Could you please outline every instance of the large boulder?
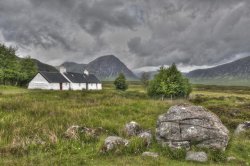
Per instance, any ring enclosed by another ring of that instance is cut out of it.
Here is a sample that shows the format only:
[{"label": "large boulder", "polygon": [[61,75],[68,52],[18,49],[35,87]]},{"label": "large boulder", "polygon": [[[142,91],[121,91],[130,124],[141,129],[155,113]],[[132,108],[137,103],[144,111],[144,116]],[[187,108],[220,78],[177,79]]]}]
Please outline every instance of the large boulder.
[{"label": "large boulder", "polygon": [[110,136],[106,138],[102,149],[103,152],[107,152],[113,150],[114,150],[119,147],[120,147],[124,146],[122,147],[128,146],[129,142],[129,141],[120,137],[116,136]]},{"label": "large boulder", "polygon": [[250,121],[246,121],[246,122],[239,124],[236,129],[234,133],[235,135],[239,135],[239,134],[243,133],[248,130],[250,131]]},{"label": "large boulder", "polygon": [[173,148],[184,148],[189,149],[191,145],[195,145],[198,147],[202,147],[218,149],[224,150],[228,143],[229,137],[229,133],[228,129],[224,126],[219,118],[214,114],[208,111],[204,108],[200,106],[182,105],[178,105],[170,108],[168,112],[158,117],[156,132],[156,140],[164,146],[169,146]]}]

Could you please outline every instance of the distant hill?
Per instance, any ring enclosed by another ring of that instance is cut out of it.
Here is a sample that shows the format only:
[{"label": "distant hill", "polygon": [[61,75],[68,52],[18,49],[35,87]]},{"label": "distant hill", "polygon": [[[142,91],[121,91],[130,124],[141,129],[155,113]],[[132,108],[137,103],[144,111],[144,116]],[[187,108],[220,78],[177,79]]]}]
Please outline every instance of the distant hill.
[{"label": "distant hill", "polygon": [[199,84],[205,84],[226,85],[250,85],[250,57],[246,57],[235,61],[221,65],[212,68],[204,69],[200,69],[192,71],[186,74],[186,75],[191,81],[191,82]]},{"label": "distant hill", "polygon": [[38,71],[42,71],[53,72],[57,72],[58,70],[54,67],[50,65],[43,63],[38,60],[34,59],[32,59],[36,65],[38,69]]},{"label": "distant hill", "polygon": [[80,64],[73,62],[65,62],[59,66],[64,66],[67,70],[68,72],[83,73],[83,72],[87,65],[85,64]]},{"label": "distant hill", "polygon": [[116,57],[113,55],[106,55],[108,56],[103,56],[98,58],[94,60],[88,64],[79,64],[72,62],[66,62],[61,65],[62,66],[66,67],[67,71],[82,73],[84,69],[86,69],[91,73],[96,75],[99,79],[104,80],[113,80],[121,73],[123,73],[129,81],[130,80],[138,80],[138,79],[132,71],[122,62]]}]

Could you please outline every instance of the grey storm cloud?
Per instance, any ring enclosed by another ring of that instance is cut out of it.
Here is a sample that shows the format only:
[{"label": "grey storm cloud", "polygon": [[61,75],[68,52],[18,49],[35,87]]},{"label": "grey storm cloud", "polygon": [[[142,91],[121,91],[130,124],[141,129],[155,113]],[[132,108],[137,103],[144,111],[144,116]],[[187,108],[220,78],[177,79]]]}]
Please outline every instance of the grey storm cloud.
[{"label": "grey storm cloud", "polygon": [[96,57],[106,54],[114,54],[131,67],[154,66],[166,64],[168,65],[174,62],[185,65],[214,65],[237,57],[249,55],[250,49],[249,45],[250,41],[250,0],[189,0],[187,1],[179,0],[84,0],[6,0],[0,0],[0,42],[5,42],[20,47],[20,54],[28,54],[47,63],[58,65],[64,61],[86,62]]}]

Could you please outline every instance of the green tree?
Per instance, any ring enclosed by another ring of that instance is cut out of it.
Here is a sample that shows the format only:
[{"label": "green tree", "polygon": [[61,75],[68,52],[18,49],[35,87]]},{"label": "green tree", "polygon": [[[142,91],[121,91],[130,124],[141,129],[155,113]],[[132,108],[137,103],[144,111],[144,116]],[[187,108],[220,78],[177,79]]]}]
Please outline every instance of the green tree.
[{"label": "green tree", "polygon": [[188,97],[192,90],[191,85],[189,82],[189,80],[182,75],[180,71],[179,72],[175,64],[172,65],[172,66],[168,68],[162,67],[160,69],[158,73],[158,75],[157,73],[152,81],[150,81],[148,88],[148,95],[151,96],[161,96],[162,99],[167,98],[173,98]]},{"label": "green tree", "polygon": [[0,84],[9,85],[20,85],[22,86],[27,84],[30,80],[36,74],[37,70],[34,62],[29,57],[25,58],[18,58],[16,55],[16,49],[12,47],[6,47],[5,45],[1,44],[0,45]]},{"label": "green tree", "polygon": [[123,90],[124,91],[128,89],[128,85],[126,81],[126,79],[124,75],[125,74],[120,73],[118,77],[115,79],[114,84],[117,90]]},{"label": "green tree", "polygon": [[27,57],[20,60],[20,71],[22,71],[22,75],[20,72],[19,84],[22,85],[20,86],[27,85],[36,74],[37,72],[37,67],[34,62],[30,57]]},{"label": "green tree", "polygon": [[143,72],[140,79],[143,85],[146,87],[148,86],[150,78],[150,74],[145,72]]}]

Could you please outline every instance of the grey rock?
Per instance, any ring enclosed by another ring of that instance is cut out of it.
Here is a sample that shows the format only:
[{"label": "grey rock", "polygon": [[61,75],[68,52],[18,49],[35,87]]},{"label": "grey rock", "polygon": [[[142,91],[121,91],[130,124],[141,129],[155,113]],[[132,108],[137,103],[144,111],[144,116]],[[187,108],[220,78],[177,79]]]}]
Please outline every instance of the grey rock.
[{"label": "grey rock", "polygon": [[142,156],[150,157],[157,158],[159,156],[158,153],[150,152],[146,152],[142,153]]},{"label": "grey rock", "polygon": [[246,121],[246,122],[239,124],[236,129],[234,133],[236,135],[238,135],[248,130],[250,130],[250,121]]},{"label": "grey rock", "polygon": [[230,157],[227,157],[227,161],[232,161],[237,160],[236,157],[232,156],[228,156]]},{"label": "grey rock", "polygon": [[66,138],[73,139],[78,139],[79,137],[79,130],[81,127],[77,125],[72,125],[74,126],[69,127],[64,134]]},{"label": "grey rock", "polygon": [[204,162],[208,161],[208,157],[206,153],[204,152],[195,152],[189,151],[188,153],[187,151],[186,158],[184,158],[188,161],[191,161]]},{"label": "grey rock", "polygon": [[157,141],[163,145],[167,145],[172,148],[184,148],[189,149],[191,145],[196,145],[194,146],[202,147],[218,149],[224,150],[228,143],[229,137],[229,133],[228,129],[224,126],[219,118],[214,114],[208,111],[204,108],[200,106],[182,105],[178,105],[170,108],[168,112],[158,117],[156,132],[156,137]]},{"label": "grey rock", "polygon": [[125,130],[124,128],[126,135],[131,136],[135,136],[139,134],[141,130],[140,126],[137,122],[131,121],[131,122],[126,124],[125,126]]},{"label": "grey rock", "polygon": [[118,147],[121,146],[128,146],[129,142],[129,141],[120,137],[114,136],[110,136],[106,138],[104,144],[103,151],[106,152],[113,150]]},{"label": "grey rock", "polygon": [[144,139],[147,146],[149,146],[151,144],[152,140],[152,138],[153,138],[151,133],[147,131],[143,132],[139,134],[138,133],[138,137]]},{"label": "grey rock", "polygon": [[65,137],[69,139],[79,139],[81,134],[82,135],[83,135],[94,138],[98,137],[103,133],[108,132],[101,127],[95,128],[82,127],[77,125],[72,125],[74,126],[69,127],[64,134]]}]

